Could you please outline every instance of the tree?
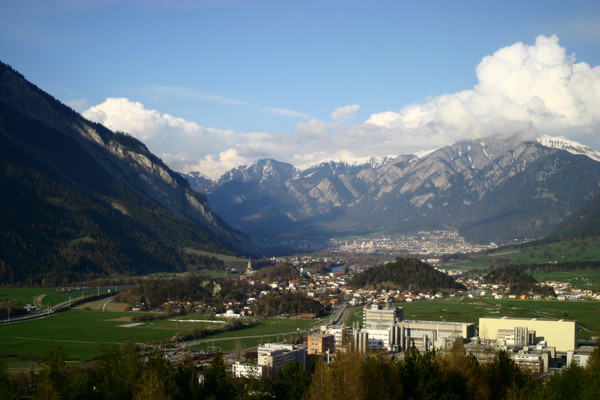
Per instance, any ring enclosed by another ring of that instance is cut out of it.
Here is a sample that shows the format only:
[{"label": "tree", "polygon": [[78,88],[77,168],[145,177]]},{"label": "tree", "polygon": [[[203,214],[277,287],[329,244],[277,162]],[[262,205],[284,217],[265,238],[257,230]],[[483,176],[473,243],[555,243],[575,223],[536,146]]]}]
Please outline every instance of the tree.
[{"label": "tree", "polygon": [[369,356],[362,364],[362,373],[364,389],[364,399],[369,400],[385,400],[402,399],[403,389],[400,382],[398,370],[394,362],[388,358],[384,358],[380,353],[376,353]]},{"label": "tree", "polygon": [[222,354],[219,352],[214,355],[210,365],[205,372],[204,377],[204,390],[203,390],[205,397],[223,400],[234,399],[235,391],[230,378],[227,375]]},{"label": "tree", "polygon": [[523,371],[514,362],[508,352],[502,350],[497,352],[492,362],[486,365],[486,373],[490,389],[490,400],[503,399],[513,397],[523,399],[529,397],[529,392],[531,379],[529,375]]},{"label": "tree", "polygon": [[67,399],[74,399],[85,398],[89,390],[89,382],[86,376],[82,374],[81,369],[76,365],[67,365],[66,361],[67,357],[66,351],[63,346],[51,343],[48,347],[45,355],[40,363],[41,369],[37,377],[39,381],[39,386],[34,393],[34,397],[48,399],[54,398]]},{"label": "tree", "polygon": [[281,400],[301,400],[308,388],[311,382],[310,374],[297,362],[291,362],[286,365],[276,376],[272,386],[272,392],[276,399]]},{"label": "tree", "polygon": [[106,346],[98,357],[94,380],[95,389],[94,394],[98,399],[115,400],[130,400],[133,396],[138,380],[142,373],[142,361],[136,346],[130,344],[122,347],[115,345]]},{"label": "tree", "polygon": [[190,358],[186,357],[184,361],[177,367],[175,375],[175,383],[178,390],[175,395],[175,400],[187,400],[200,398],[201,392],[201,388],[197,377],[195,368]]},{"label": "tree", "polygon": [[158,370],[154,368],[149,368],[143,371],[137,383],[137,387],[132,400],[172,400],[173,398],[168,392],[167,385],[167,379],[159,374]]},{"label": "tree", "polygon": [[442,372],[446,377],[450,390],[464,399],[484,399],[489,397],[489,387],[487,381],[484,379],[482,367],[473,354],[467,354],[461,339],[457,339],[454,344],[450,352],[438,357],[438,361]]},{"label": "tree", "polygon": [[0,399],[15,400],[19,399],[19,393],[17,384],[9,375],[8,369],[6,365],[6,361],[2,358],[0,358]]}]

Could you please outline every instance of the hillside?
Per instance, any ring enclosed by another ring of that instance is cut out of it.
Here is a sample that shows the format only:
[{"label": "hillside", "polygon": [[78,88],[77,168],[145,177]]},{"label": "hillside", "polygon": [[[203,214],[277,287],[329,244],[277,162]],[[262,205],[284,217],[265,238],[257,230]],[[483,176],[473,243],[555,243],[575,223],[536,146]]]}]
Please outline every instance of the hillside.
[{"label": "hillside", "polygon": [[390,288],[413,292],[413,293],[426,292],[434,293],[438,291],[455,290],[465,290],[464,285],[458,283],[451,277],[437,270],[431,266],[416,259],[399,259],[394,262],[383,264],[369,268],[352,276],[349,282],[350,285],[357,288]]},{"label": "hillside", "polygon": [[204,197],[190,189],[188,182],[172,171],[139,141],[125,134],[112,132],[101,125],[90,122],[25,80],[23,76],[4,64],[0,64],[0,283],[56,284],[111,274],[142,274],[155,271],[178,271],[202,265],[203,258],[179,251],[184,247],[220,253],[253,253],[253,246],[246,237],[231,229],[213,213]]},{"label": "hillside", "polygon": [[600,237],[600,195],[596,195],[594,198],[577,211],[568,217],[549,234],[548,239],[571,239],[593,237]]}]

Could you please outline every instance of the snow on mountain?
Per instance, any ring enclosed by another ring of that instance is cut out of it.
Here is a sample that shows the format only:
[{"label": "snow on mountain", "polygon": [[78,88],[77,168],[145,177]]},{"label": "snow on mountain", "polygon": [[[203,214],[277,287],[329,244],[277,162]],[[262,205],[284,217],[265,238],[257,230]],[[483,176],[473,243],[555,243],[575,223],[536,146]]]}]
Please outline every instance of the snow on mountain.
[{"label": "snow on mountain", "polygon": [[546,147],[560,149],[565,150],[573,154],[580,155],[584,155],[596,161],[600,161],[600,153],[593,150],[588,146],[582,144],[568,139],[564,137],[554,137],[545,135],[537,139],[537,142],[542,145]]},{"label": "snow on mountain", "polygon": [[319,167],[325,164],[334,165],[344,165],[348,167],[356,167],[360,166],[367,165],[374,169],[378,168],[382,166],[396,158],[398,156],[392,155],[388,155],[383,157],[373,156],[361,157],[357,158],[335,159],[327,159],[316,162],[300,165],[295,167],[298,172],[303,172],[314,168]]}]

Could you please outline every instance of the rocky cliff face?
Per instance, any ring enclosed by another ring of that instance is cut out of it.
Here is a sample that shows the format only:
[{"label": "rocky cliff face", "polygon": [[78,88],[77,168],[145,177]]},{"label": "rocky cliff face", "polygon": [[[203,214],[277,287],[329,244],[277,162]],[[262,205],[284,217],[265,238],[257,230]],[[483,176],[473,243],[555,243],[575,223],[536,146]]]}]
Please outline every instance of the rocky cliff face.
[{"label": "rocky cliff face", "polygon": [[[208,195],[219,213],[236,205],[236,211],[225,216],[228,222],[250,233],[266,237],[284,233],[289,236],[389,233],[428,229],[455,228],[472,241],[483,243],[492,241],[503,242],[513,239],[538,238],[548,233],[551,228],[595,195],[600,189],[600,164],[589,157],[583,157],[533,141],[497,136],[479,140],[461,142],[441,148],[424,156],[403,155],[381,163],[348,164],[343,162],[328,162],[305,168],[297,168],[270,160],[260,160],[252,168],[240,167],[217,182]],[[261,169],[255,166],[269,163],[271,170],[269,174],[279,179],[264,179]]]}]

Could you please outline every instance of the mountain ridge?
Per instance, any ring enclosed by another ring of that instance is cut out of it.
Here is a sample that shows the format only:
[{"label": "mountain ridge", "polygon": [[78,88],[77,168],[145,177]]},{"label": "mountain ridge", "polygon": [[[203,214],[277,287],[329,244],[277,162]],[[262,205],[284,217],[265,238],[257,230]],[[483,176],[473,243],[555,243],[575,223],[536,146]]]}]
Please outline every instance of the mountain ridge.
[{"label": "mountain ridge", "polygon": [[456,229],[470,241],[480,243],[524,240],[542,237],[561,221],[591,199],[600,189],[600,164],[593,158],[596,153],[565,139],[525,140],[518,137],[491,136],[487,138],[458,142],[421,155],[405,154],[376,166],[329,161],[302,169],[273,160],[258,160],[251,165],[269,165],[272,179],[263,179],[260,168],[237,167],[234,174],[226,174],[213,185],[206,195],[220,213],[235,205],[236,210],[223,214],[230,224],[251,234],[271,241],[285,237],[298,239],[312,235],[323,237],[393,233],[435,229]]},{"label": "mountain ridge", "polygon": [[142,273],[159,270],[180,270],[202,261],[176,249],[188,246],[228,253],[255,253],[254,247],[247,237],[233,230],[212,211],[205,197],[193,191],[185,179],[172,171],[142,143],[129,135],[112,132],[100,124],[90,122],[31,83],[6,64],[0,64],[0,168],[2,191],[0,213],[2,229],[2,250],[0,254],[0,281],[29,279],[33,282],[55,282],[114,273]]}]

